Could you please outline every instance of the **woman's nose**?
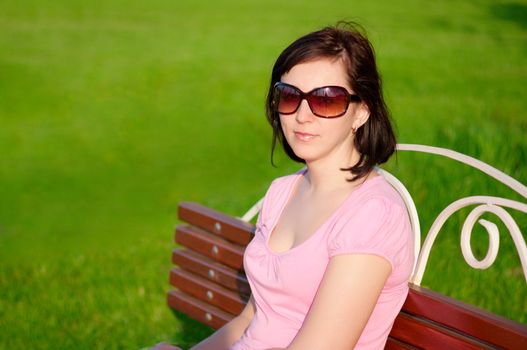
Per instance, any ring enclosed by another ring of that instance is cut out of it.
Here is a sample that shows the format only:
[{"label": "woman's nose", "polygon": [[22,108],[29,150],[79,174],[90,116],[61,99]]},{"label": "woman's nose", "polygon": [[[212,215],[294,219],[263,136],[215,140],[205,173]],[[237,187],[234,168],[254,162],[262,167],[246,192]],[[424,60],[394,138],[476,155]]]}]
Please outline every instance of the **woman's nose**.
[{"label": "woman's nose", "polygon": [[308,122],[313,120],[316,117],[312,112],[306,99],[302,100],[300,105],[296,113],[296,118],[297,122],[302,123]]}]

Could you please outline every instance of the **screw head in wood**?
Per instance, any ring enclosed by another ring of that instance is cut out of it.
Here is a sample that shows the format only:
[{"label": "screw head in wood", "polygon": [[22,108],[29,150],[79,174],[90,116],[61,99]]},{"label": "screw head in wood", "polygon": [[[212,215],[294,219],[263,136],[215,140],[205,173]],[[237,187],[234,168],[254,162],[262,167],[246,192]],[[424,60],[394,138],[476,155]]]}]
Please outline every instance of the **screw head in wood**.
[{"label": "screw head in wood", "polygon": [[222,227],[221,224],[222,223],[216,222],[214,225],[214,230],[217,232],[221,232]]},{"label": "screw head in wood", "polygon": [[218,246],[214,245],[212,248],[212,252],[215,256],[216,255],[219,253],[219,249]]}]

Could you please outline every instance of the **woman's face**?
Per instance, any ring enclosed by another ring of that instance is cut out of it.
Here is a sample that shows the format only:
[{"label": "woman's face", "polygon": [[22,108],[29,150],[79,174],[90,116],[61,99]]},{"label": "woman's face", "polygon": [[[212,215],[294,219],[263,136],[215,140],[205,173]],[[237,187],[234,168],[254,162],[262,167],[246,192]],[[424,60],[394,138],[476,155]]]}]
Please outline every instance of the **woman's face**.
[{"label": "woman's face", "polygon": [[[357,153],[354,146],[354,139],[353,128],[357,129],[366,122],[369,115],[368,110],[364,103],[351,102],[345,114],[341,117],[328,119],[318,117],[313,114],[306,100],[302,101],[296,113],[285,115],[280,114],[281,126],[287,141],[297,156],[303,159],[308,163],[320,160],[328,160],[343,168],[352,165],[352,155]],[[324,58],[299,64],[295,66],[281,77],[282,82],[295,86],[304,92],[309,92],[315,88],[332,85],[345,87],[349,93],[354,93],[347,81],[347,73],[343,62],[339,59],[335,60]]]}]

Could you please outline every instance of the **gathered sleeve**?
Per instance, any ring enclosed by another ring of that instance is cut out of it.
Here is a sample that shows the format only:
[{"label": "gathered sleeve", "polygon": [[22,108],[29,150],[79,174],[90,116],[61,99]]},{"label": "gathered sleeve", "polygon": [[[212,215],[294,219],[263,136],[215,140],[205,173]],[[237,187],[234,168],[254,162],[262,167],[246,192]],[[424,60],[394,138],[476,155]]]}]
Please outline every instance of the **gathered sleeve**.
[{"label": "gathered sleeve", "polygon": [[413,235],[411,231],[408,215],[405,208],[387,198],[381,197],[375,197],[367,200],[359,206],[352,207],[334,227],[328,241],[328,252],[330,257],[343,254],[370,254],[380,256],[389,262],[393,273],[402,264],[408,264],[408,257],[412,256]]}]

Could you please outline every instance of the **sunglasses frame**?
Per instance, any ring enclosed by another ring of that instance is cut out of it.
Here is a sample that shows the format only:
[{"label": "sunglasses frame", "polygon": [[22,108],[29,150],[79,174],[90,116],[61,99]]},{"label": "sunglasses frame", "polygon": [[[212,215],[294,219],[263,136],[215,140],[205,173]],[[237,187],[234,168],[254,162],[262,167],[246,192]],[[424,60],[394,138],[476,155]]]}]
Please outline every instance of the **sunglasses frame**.
[{"label": "sunglasses frame", "polygon": [[[312,113],[316,116],[322,118],[328,119],[337,118],[342,116],[346,113],[350,103],[353,102],[361,102],[362,99],[358,95],[349,93],[347,89],[341,86],[337,86],[333,85],[318,87],[313,89],[306,93],[301,90],[293,85],[279,81],[274,84],[273,89],[273,101],[274,107],[277,113],[285,115],[290,115],[296,113],[301,104],[302,100],[306,100]],[[337,88],[343,90],[348,98],[348,102],[343,112],[337,115],[333,116],[326,116],[318,114],[314,111],[309,98],[312,94],[314,92],[321,89],[325,89],[326,88]],[[279,95],[277,95],[277,90],[279,86],[285,86],[291,88],[299,93],[300,99],[294,111],[287,113],[282,113],[278,111],[278,104],[276,101]]]}]

